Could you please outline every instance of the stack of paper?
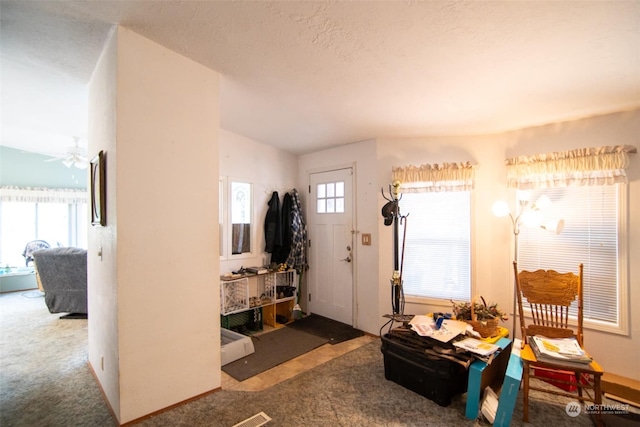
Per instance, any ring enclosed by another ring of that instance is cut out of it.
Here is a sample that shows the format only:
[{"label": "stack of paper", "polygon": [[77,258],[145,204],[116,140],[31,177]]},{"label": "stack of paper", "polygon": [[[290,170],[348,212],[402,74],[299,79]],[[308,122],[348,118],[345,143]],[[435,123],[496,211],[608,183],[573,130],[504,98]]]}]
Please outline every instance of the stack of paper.
[{"label": "stack of paper", "polygon": [[457,347],[480,356],[488,356],[494,353],[501,348],[497,345],[473,338],[467,338],[453,343],[453,345]]},{"label": "stack of paper", "polygon": [[591,363],[592,360],[580,346],[575,337],[567,338],[549,338],[539,335],[530,337],[529,342],[533,352],[539,361],[565,364],[573,366],[585,366]]}]

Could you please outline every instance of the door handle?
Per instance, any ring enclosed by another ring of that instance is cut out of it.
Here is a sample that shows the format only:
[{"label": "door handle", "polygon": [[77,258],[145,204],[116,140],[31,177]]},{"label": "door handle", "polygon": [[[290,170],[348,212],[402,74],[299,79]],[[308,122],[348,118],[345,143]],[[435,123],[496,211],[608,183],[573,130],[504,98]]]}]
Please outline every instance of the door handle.
[{"label": "door handle", "polygon": [[352,257],[348,256],[347,257],[339,261],[345,261],[349,263],[353,260],[350,258]]}]

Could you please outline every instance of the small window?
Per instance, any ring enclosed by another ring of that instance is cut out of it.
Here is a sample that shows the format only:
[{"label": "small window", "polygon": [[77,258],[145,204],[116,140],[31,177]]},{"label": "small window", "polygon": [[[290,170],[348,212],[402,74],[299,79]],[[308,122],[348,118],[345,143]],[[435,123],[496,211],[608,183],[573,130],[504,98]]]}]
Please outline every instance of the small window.
[{"label": "small window", "polygon": [[231,202],[230,200],[232,233],[231,238],[231,251],[232,255],[244,254],[252,252],[251,238],[252,214],[252,185],[249,183],[231,181]]},{"label": "small window", "polygon": [[227,207],[226,198],[226,178],[220,178],[219,183],[219,210],[218,214],[219,220],[219,253],[221,258],[225,258],[226,256],[225,244],[226,240],[226,235],[225,231],[224,226],[227,216],[225,215],[226,205]]},{"label": "small window", "polygon": [[227,260],[252,257],[255,253],[255,236],[253,197],[253,183],[225,177],[220,177],[219,182],[219,247],[221,260]]},{"label": "small window", "polygon": [[[522,227],[519,238],[518,268],[526,270],[551,269],[561,272],[578,272],[579,263],[584,264],[584,320],[586,326],[596,329],[622,333],[626,330],[627,309],[622,295],[626,295],[627,281],[627,273],[625,268],[626,254],[621,248],[625,247],[626,226],[620,213],[626,211],[626,193],[624,184],[610,185],[575,186],[538,190],[531,192],[530,199],[535,200],[542,194],[547,195],[552,202],[552,206],[544,211],[551,217],[564,219],[564,228],[560,234],[548,233],[538,227]],[[576,314],[576,307],[571,307],[570,314]]]},{"label": "small window", "polygon": [[17,266],[24,265],[25,260],[22,254],[26,244],[32,240],[45,240],[51,247],[64,246],[70,246],[86,248],[87,244],[87,203],[24,202],[0,202],[0,266]]},{"label": "small window", "polygon": [[404,193],[399,203],[401,215],[408,215],[405,222],[406,236],[404,243],[403,285],[405,295],[423,298],[469,301],[471,296],[471,242],[470,191],[459,191],[455,192]]},{"label": "small window", "polygon": [[317,184],[317,189],[316,212],[320,214],[325,213],[344,213],[345,205],[344,196],[345,198],[344,189],[344,182],[334,182]]}]

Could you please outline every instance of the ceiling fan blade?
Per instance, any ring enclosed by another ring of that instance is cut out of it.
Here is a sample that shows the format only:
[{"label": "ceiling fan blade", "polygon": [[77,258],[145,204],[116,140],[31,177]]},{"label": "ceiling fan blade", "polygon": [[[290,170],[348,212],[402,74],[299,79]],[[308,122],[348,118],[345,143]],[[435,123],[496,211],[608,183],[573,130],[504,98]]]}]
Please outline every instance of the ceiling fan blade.
[{"label": "ceiling fan blade", "polygon": [[85,169],[88,167],[88,163],[85,159],[85,161],[76,161],[75,163],[75,167],[79,169]]},{"label": "ceiling fan blade", "polygon": [[70,158],[70,156],[68,153],[63,155],[48,156],[52,158],[43,161],[47,162],[50,162],[59,161]]},{"label": "ceiling fan blade", "polygon": [[75,142],[75,147],[69,147],[66,154],[53,157],[44,161],[47,162],[61,161],[66,167],[70,168],[74,166],[79,169],[86,169],[88,166],[88,160],[84,148],[78,146],[78,138],[74,136]]}]

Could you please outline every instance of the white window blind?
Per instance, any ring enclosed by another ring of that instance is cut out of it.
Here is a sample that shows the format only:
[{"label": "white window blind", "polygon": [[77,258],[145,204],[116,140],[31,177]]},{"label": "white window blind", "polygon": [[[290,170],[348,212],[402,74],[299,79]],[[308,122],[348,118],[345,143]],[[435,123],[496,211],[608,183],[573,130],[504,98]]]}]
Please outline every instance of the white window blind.
[{"label": "white window blind", "polygon": [[408,215],[405,225],[407,227],[402,279],[405,295],[439,299],[470,300],[470,264],[470,191],[459,191],[455,192],[428,192],[403,194],[399,203],[401,215]]},{"label": "white window blind", "polygon": [[[620,302],[620,293],[618,273],[619,214],[617,209],[626,209],[626,200],[619,200],[619,187],[626,184],[609,185],[576,186],[535,190],[531,192],[531,200],[535,200],[544,193],[552,200],[552,206],[544,211],[545,217],[565,219],[564,230],[558,235],[547,232],[538,227],[522,227],[519,238],[518,268],[522,270],[552,269],[561,272],[578,272],[579,263],[584,264],[584,319],[615,324],[619,324]],[[577,307],[573,306],[571,314],[577,315]]]}]

